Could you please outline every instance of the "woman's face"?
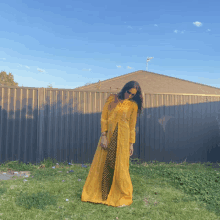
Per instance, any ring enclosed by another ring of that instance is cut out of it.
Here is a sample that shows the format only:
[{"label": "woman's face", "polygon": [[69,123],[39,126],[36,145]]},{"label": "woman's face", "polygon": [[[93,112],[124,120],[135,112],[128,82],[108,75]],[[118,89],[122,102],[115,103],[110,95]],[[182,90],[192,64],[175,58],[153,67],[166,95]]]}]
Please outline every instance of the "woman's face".
[{"label": "woman's face", "polygon": [[[131,88],[128,92],[127,90],[124,94],[124,98],[127,99],[129,99],[133,98],[136,93],[132,93],[134,92],[130,90],[133,90]],[[130,93],[130,94],[129,95],[129,93]]]}]

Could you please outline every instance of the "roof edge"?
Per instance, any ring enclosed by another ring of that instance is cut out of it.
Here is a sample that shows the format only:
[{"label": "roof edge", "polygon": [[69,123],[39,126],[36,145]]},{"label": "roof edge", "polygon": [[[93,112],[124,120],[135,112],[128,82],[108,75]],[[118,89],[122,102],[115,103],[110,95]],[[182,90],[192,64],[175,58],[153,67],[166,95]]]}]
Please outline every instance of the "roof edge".
[{"label": "roof edge", "polygon": [[132,75],[137,73],[138,72],[146,72],[151,74],[155,74],[161,76],[168,77],[174,79],[183,81],[191,83],[196,84],[203,86],[208,86],[208,87],[220,90],[220,88],[211,86],[204,84],[199,83],[187,80],[182,79],[175,77],[165,75],[153,72],[151,72],[143,70],[139,70],[134,72],[129,73],[119,76],[115,77],[105,80],[97,82],[98,83],[93,83],[89,85],[78,87],[74,88],[76,89],[81,88],[79,89],[88,88],[88,90],[90,86],[94,86],[102,82],[109,81],[107,82],[112,82],[110,81],[125,77],[128,75]]}]

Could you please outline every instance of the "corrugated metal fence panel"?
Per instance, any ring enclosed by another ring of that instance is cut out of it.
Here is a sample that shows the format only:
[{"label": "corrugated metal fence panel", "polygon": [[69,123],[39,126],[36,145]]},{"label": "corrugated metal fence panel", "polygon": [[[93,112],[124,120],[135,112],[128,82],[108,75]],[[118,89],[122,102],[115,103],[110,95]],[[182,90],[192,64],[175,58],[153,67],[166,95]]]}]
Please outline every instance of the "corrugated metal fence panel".
[{"label": "corrugated metal fence panel", "polygon": [[210,117],[208,112],[208,108],[209,108],[211,104],[209,98],[210,97],[203,97],[203,103],[199,105],[203,106],[202,107],[202,137],[203,142],[201,147],[202,149],[201,154],[202,162],[205,161],[203,162],[207,161],[207,152],[209,144],[208,142],[209,136],[208,128],[209,126],[209,119]]},{"label": "corrugated metal fence panel", "polygon": [[[198,161],[201,160],[202,156],[201,153],[203,149],[202,150],[203,143],[203,139],[204,137],[202,136],[203,128],[202,110],[202,105],[198,103],[202,102],[203,97],[198,97],[197,95],[197,104],[195,104],[195,110],[193,112],[193,116],[195,113],[196,117],[196,123],[194,128],[195,133],[195,137],[194,142],[195,140],[194,149],[194,161]],[[194,110],[194,105],[193,108]]]},{"label": "corrugated metal fence panel", "polygon": [[68,110],[68,139],[67,137],[68,141],[68,145],[67,158],[70,163],[72,159],[72,158],[71,155],[72,157],[73,148],[75,144],[73,142],[73,134],[72,134],[75,129],[73,121],[75,112],[75,102],[73,94],[73,92],[69,92],[68,97],[69,101]]},{"label": "corrugated metal fence panel", "polygon": [[62,131],[63,129],[62,136],[62,142],[61,140],[62,145],[62,149],[64,149],[64,150],[61,154],[62,161],[68,161],[68,148],[67,146],[69,145],[68,136],[68,111],[69,95],[69,91],[65,91],[65,89],[62,93],[62,102],[63,100],[62,107]]},{"label": "corrugated metal fence panel", "polygon": [[155,125],[156,127],[155,120],[155,112],[153,108],[152,107],[153,106],[155,106],[154,102],[155,98],[156,95],[151,95],[150,101],[151,101],[151,113],[152,117],[150,121],[151,130],[150,139],[151,137],[150,142],[150,154],[151,158],[155,158],[154,150],[155,144],[156,146],[155,139],[156,139],[155,136]]},{"label": "corrugated metal fence panel", "polygon": [[159,124],[160,130],[159,128],[160,135],[159,133],[160,138],[159,136],[160,143],[159,141],[160,160],[163,160],[163,157],[165,149],[165,137],[166,125],[167,121],[166,123],[166,118],[164,117],[165,113],[165,95],[161,95],[159,98],[159,102],[161,106],[160,108],[159,106],[159,116],[160,120],[158,124]]},{"label": "corrugated metal fence panel", "polygon": [[207,113],[206,118],[207,116],[206,121],[207,125],[205,126],[206,128],[206,134],[203,135],[206,135],[207,139],[206,137],[206,148],[205,161],[208,161],[207,154],[208,150],[211,148],[212,144],[211,145],[212,137],[211,138],[212,134],[211,127],[212,123],[210,119],[211,119],[211,108],[213,104],[212,101],[213,103],[213,97],[207,97]]},{"label": "corrugated metal fence panel", "polygon": [[163,152],[163,162],[166,158],[169,159],[170,159],[170,149],[174,149],[175,145],[174,141],[174,137],[175,127],[171,124],[173,123],[172,118],[175,117],[175,110],[174,108],[170,108],[169,105],[174,102],[174,98],[171,94],[171,96],[165,95],[165,103],[164,101],[165,107],[165,125],[164,123],[165,129],[165,139],[164,137],[165,144],[165,148]]},{"label": "corrugated metal fence panel", "polygon": [[37,89],[10,88],[5,88],[3,86],[0,90],[1,112],[1,116],[0,145],[0,161],[13,161],[17,160],[26,161],[35,161],[36,157],[37,142],[37,135],[36,131],[37,121],[37,111],[38,107],[37,102],[37,96],[38,94]]},{"label": "corrugated metal fence panel", "polygon": [[187,133],[188,139],[186,151],[188,152],[188,159],[187,156],[183,159],[186,160],[190,160],[192,159],[191,155],[193,155],[194,145],[195,145],[194,132],[194,125],[195,123],[193,111],[194,105],[193,106],[194,100],[195,97],[189,96],[189,100],[188,107],[189,111],[188,112],[188,127],[187,131],[188,131]]},{"label": "corrugated metal fence panel", "polygon": [[[82,148],[82,155],[84,156],[84,160],[87,161],[89,160],[89,152],[88,154],[89,147],[91,148],[89,141],[90,137],[90,129],[91,131],[90,124],[91,126],[90,121],[89,110],[91,105],[90,102],[89,92],[85,92],[87,93],[84,93],[84,103],[86,103],[85,107],[85,111],[83,119],[84,127],[83,131],[84,131],[83,137],[82,139],[84,148]],[[86,155],[85,153],[86,151]]]},{"label": "corrugated metal fence panel", "polygon": [[[140,159],[143,160],[143,158],[147,158],[147,156],[149,156],[148,148],[149,144],[149,140],[147,136],[143,134],[145,134],[150,132],[149,129],[149,124],[147,122],[147,117],[144,116],[147,115],[148,115],[148,108],[145,108],[143,107],[142,113],[140,117],[140,121],[141,119],[142,123],[140,123],[140,155]],[[149,104],[147,103],[146,102],[146,96],[147,95],[143,94],[143,106],[147,106]],[[134,156],[135,154],[135,148],[134,150]],[[144,146],[146,147],[141,147]]]},{"label": "corrugated metal fence panel", "polygon": [[[39,133],[39,142],[42,143],[43,148],[39,148],[39,161],[49,157],[57,159],[59,161],[74,161],[74,163],[81,163],[82,161],[87,162],[92,161],[97,144],[100,137],[101,127],[100,120],[103,107],[107,98],[111,93],[82,92],[66,91],[53,91],[48,90],[42,89],[41,94],[45,93],[45,100],[40,95],[39,103],[45,103],[44,111],[40,113],[39,120],[39,126],[41,129],[41,136]],[[43,117],[44,119],[44,124],[40,123]]]},{"label": "corrugated metal fence panel", "polygon": [[[151,160],[166,161],[182,161],[186,159],[186,161],[199,161],[204,162],[208,160],[207,151],[211,145],[217,146],[216,139],[220,145],[219,135],[214,135],[210,132],[210,128],[217,124],[213,116],[210,115],[211,106],[216,106],[212,108],[215,113],[220,110],[219,101],[219,97],[198,96],[186,95],[164,95],[160,94],[160,98],[156,95],[147,94],[144,98],[145,102],[144,108],[145,108],[144,114],[142,115],[140,127],[144,127],[146,128],[141,130],[140,137],[141,142],[140,147],[146,149],[140,149],[140,152],[145,152],[140,155],[140,159],[147,161]],[[214,127],[215,132],[219,131],[220,128]],[[214,140],[213,145],[209,140]],[[220,149],[220,148],[216,148],[216,152]]]},{"label": "corrugated metal fence panel", "polygon": [[[155,158],[155,155],[152,153],[154,153],[152,149],[154,148],[155,142],[155,136],[154,138],[155,130],[155,123],[154,118],[155,118],[153,109],[154,103],[153,104],[154,96],[156,95],[150,95],[150,100],[149,98],[150,104],[150,115],[151,115],[149,123],[150,125],[150,129],[151,127],[149,135],[150,139],[149,147],[150,149],[150,159]],[[145,135],[147,135],[146,133]]]},{"label": "corrugated metal fence panel", "polygon": [[7,157],[7,148],[5,147],[6,145],[7,133],[7,115],[8,105],[7,101],[5,104],[5,100],[7,100],[8,96],[8,89],[1,89],[1,108],[2,106],[1,111],[1,137],[0,135],[1,141],[1,157],[3,158]]},{"label": "corrugated metal fence panel", "polygon": [[69,93],[69,114],[70,114],[68,118],[69,122],[69,148],[68,157],[68,161],[71,162],[71,160],[75,160],[76,162],[76,155],[77,147],[76,149],[77,143],[75,138],[76,136],[76,132],[78,129],[76,122],[77,116],[77,100],[76,93],[75,93],[71,91]]},{"label": "corrugated metal fence panel", "polygon": [[[94,92],[90,92],[90,98],[89,96],[90,102],[90,112],[89,117],[90,129],[89,133],[90,139],[89,138],[90,147],[88,147],[88,151],[87,151],[89,156],[88,159],[90,161],[92,161],[93,155],[94,154],[93,150],[95,149],[97,141],[96,143],[96,139],[95,137],[96,133],[95,131],[96,117],[96,101],[96,97]],[[82,152],[85,153],[87,152]]]},{"label": "corrugated metal fence panel", "polygon": [[37,137],[38,135],[37,142],[37,157],[36,162],[38,163],[42,160],[43,156],[44,146],[43,147],[44,141],[43,142],[44,126],[44,109],[45,97],[44,90],[43,88],[39,88],[38,91],[38,122]]},{"label": "corrugated metal fence panel", "polygon": [[205,112],[207,108],[207,104],[210,106],[211,103],[206,103],[206,97],[197,97],[198,103],[196,106],[197,108],[195,112],[194,110],[194,114],[198,115],[198,123],[194,130],[197,131],[196,137],[197,143],[194,148],[194,158],[193,158],[195,162],[199,161],[203,162],[207,160],[207,146],[205,143],[207,139],[208,135],[208,133],[205,125],[205,121],[207,117],[207,113]]},{"label": "corrugated metal fence panel", "polygon": [[212,139],[211,143],[212,143],[211,149],[210,147],[207,153],[207,158],[209,161],[213,159],[214,160],[219,160],[220,150],[220,144],[219,146],[220,140],[220,126],[219,128],[220,106],[219,97],[212,97],[214,101],[212,104],[211,109],[211,117],[213,122],[214,122],[211,128]]},{"label": "corrugated metal fence panel", "polygon": [[[140,158],[142,161],[142,158],[144,158],[146,154],[146,147],[142,147],[143,145],[146,146],[146,142],[145,138],[146,139],[144,135],[141,135],[146,132],[144,132],[146,128],[146,117],[144,117],[146,113],[145,114],[145,110],[143,107],[142,112],[139,117],[138,119],[137,117],[137,121],[143,121],[143,123],[139,123],[139,128],[138,130],[139,134],[139,138],[137,136],[137,131],[136,134],[136,139],[139,139],[139,145],[138,146]],[[143,106],[146,106],[144,93],[143,95]],[[138,157],[138,152],[137,154],[135,150],[133,153],[134,157]],[[135,148],[137,148],[136,142],[134,145]]]},{"label": "corrugated metal fence panel", "polygon": [[[184,151],[189,151],[188,150],[188,149],[186,150],[186,140],[184,140],[185,132],[186,132],[184,128],[184,109],[183,96],[177,96],[178,104],[178,112],[179,116],[178,120],[179,118],[178,124],[179,122],[178,139],[178,145],[176,147],[175,151],[176,151],[176,155],[178,155],[179,156],[173,159],[177,160],[180,156],[180,154],[182,155]],[[177,154],[178,151],[179,154]]]},{"label": "corrugated metal fence panel", "polygon": [[48,110],[47,122],[51,125],[47,130],[48,132],[46,141],[44,146],[50,146],[46,155],[59,161],[69,161],[74,160],[75,163],[81,156],[81,150],[82,146],[80,136],[82,137],[83,124],[82,117],[84,105],[83,106],[81,101],[83,94],[78,92],[66,91],[59,90],[57,91],[50,91],[50,95],[47,95],[48,103],[51,103],[50,110],[51,108],[50,115]]},{"label": "corrugated metal fence panel", "polygon": [[[211,108],[214,103],[212,103],[213,97],[206,97],[206,102],[207,102],[205,123],[206,123],[204,127],[205,128],[207,129],[204,129],[204,134],[203,132],[204,137],[206,137],[204,145],[203,145],[205,150],[207,150],[204,153],[205,157],[204,157],[206,162],[207,161],[208,161],[207,153],[210,148],[211,148],[212,144],[211,145],[212,138],[211,125],[213,124],[211,116]],[[214,117],[213,119],[215,120]],[[216,132],[218,132],[217,130]]]},{"label": "corrugated metal fence panel", "polygon": [[142,154],[139,152],[143,151],[141,150],[140,141],[140,129],[141,131],[140,126],[141,126],[140,121],[140,117],[141,116],[137,115],[137,120],[135,130],[136,131],[135,144],[133,144],[133,148],[135,149],[133,155],[133,157],[141,157],[138,155]]},{"label": "corrugated metal fence panel", "polygon": [[[32,162],[36,160],[37,146],[37,122],[38,114],[37,116],[38,106],[38,102],[37,104],[38,96],[38,91],[35,89],[29,89],[27,90],[26,91],[26,101],[23,102],[26,106],[25,110],[26,110],[24,119],[26,128],[25,133],[26,134],[25,139],[24,151],[20,152],[20,156],[19,160],[21,160],[23,154],[24,156],[24,161],[31,162],[32,160]],[[10,137],[13,141],[14,139],[14,135]],[[14,155],[13,150],[12,152],[12,158]],[[16,100],[16,96],[14,96],[14,100]],[[21,144],[21,148],[23,147]],[[16,131],[16,126],[15,129]]]}]

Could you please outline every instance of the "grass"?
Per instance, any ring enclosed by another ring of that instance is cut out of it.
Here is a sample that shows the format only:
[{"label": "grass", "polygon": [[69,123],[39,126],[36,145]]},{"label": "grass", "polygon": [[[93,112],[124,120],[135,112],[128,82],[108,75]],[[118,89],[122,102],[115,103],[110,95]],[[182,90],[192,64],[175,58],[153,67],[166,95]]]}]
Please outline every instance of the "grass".
[{"label": "grass", "polygon": [[[60,219],[64,220],[75,219],[98,220],[96,219],[111,220],[117,219],[122,220],[144,219],[161,220],[169,219],[174,220],[194,219],[193,220],[220,219],[220,171],[200,164],[189,164],[186,162],[180,164],[172,163],[162,163],[156,162],[141,163],[136,159],[137,163],[130,161],[130,174],[134,190],[133,195],[133,204],[127,207],[118,208],[101,204],[95,204],[87,202],[81,202],[81,193],[89,171],[90,165],[88,163],[86,168],[76,164],[70,165],[66,162],[61,164],[54,169],[51,168],[56,165],[56,161],[49,159],[36,165],[21,163],[17,161],[1,164],[0,170],[5,172],[9,168],[16,171],[31,171],[31,175],[26,180],[22,179],[0,181],[0,218],[5,220],[10,219],[38,219],[42,220],[47,219]],[[45,169],[36,169],[39,167],[45,167]],[[71,170],[75,171],[67,173]]]}]

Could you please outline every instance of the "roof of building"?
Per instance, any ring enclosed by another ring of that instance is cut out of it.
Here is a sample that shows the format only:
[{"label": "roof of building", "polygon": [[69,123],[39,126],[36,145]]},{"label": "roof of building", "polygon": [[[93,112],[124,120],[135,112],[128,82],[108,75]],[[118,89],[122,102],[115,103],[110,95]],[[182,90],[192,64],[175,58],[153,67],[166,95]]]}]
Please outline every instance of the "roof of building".
[{"label": "roof of building", "polygon": [[133,80],[138,82],[141,88],[142,92],[146,93],[155,94],[164,94],[168,93],[168,94],[172,93],[179,94],[207,94],[220,95],[220,89],[215,87],[210,86],[181,79],[164,75],[146,71],[141,70],[133,72],[127,74],[112,78],[102,81],[73,89],[73,90],[84,91],[100,91],[111,92],[116,93],[120,91],[126,83]]}]

